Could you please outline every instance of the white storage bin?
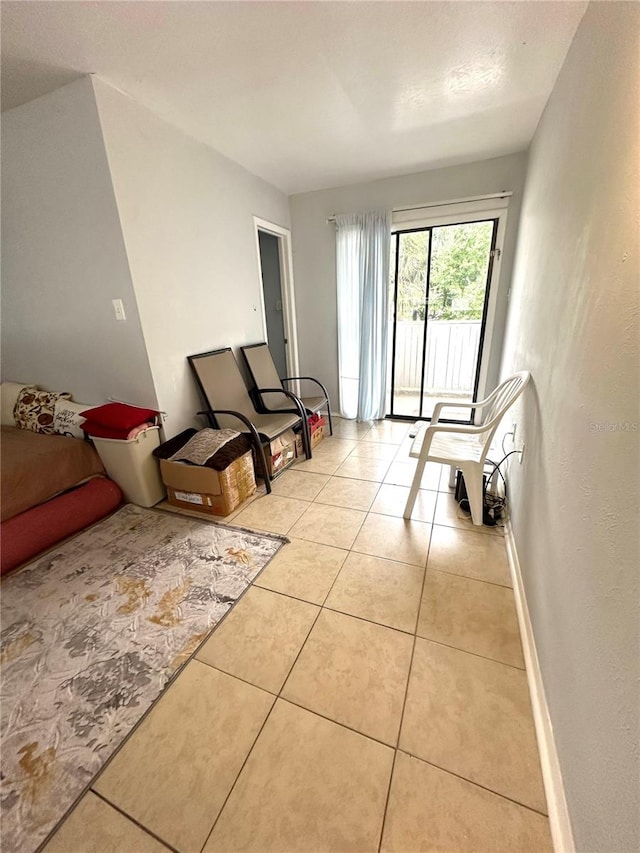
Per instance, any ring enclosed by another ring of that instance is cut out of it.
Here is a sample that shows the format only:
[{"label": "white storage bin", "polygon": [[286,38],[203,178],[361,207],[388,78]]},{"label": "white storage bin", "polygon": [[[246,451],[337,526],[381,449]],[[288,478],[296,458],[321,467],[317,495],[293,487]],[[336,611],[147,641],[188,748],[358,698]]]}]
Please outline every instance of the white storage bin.
[{"label": "white storage bin", "polygon": [[116,482],[123,492],[126,500],[143,507],[150,507],[162,500],[166,494],[160,475],[158,462],[152,454],[159,445],[159,427],[152,427],[139,434],[136,438],[129,440],[119,440],[94,437],[92,440],[110,478]]}]

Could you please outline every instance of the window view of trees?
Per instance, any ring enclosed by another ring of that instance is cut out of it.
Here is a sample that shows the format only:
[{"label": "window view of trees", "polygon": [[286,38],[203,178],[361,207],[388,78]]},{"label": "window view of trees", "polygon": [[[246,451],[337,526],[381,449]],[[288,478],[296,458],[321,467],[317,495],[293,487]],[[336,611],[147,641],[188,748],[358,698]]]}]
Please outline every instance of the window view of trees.
[{"label": "window view of trees", "polygon": [[[431,274],[429,295],[428,318],[444,320],[481,320],[493,227],[493,221],[481,222],[432,228]],[[393,294],[393,279],[395,275],[395,254],[396,240],[400,239],[400,250],[398,260],[398,295],[397,318],[401,320],[425,320],[425,300],[429,231],[418,231],[399,235],[392,242],[391,285]]]}]

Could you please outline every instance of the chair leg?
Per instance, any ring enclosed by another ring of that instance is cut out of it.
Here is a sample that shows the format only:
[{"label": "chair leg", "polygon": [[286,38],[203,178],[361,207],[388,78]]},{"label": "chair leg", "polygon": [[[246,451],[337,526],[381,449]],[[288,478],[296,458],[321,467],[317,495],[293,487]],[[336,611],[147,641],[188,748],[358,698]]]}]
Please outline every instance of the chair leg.
[{"label": "chair leg", "polygon": [[268,472],[266,459],[262,443],[257,435],[252,436],[258,459],[262,468],[265,483],[266,493],[270,494],[272,490],[270,482],[271,478]]},{"label": "chair leg", "polygon": [[302,422],[302,434],[303,450],[304,450],[306,459],[312,459],[311,435],[310,428],[308,421],[308,417],[305,417]]},{"label": "chair leg", "polygon": [[330,408],[330,404],[328,400],[327,403],[327,414],[329,426],[329,429],[330,435],[333,435],[333,429],[332,418]]},{"label": "chair leg", "polygon": [[477,466],[473,466],[473,468],[463,470],[463,474],[470,506],[473,524],[476,526],[482,526],[483,522],[483,484],[482,469]]},{"label": "chair leg", "polygon": [[457,467],[451,464],[449,475],[448,485],[451,489],[455,488],[455,481],[456,477]]},{"label": "chair leg", "polygon": [[418,462],[405,508],[403,516],[406,519],[410,520],[424,471],[426,460],[420,460]]}]

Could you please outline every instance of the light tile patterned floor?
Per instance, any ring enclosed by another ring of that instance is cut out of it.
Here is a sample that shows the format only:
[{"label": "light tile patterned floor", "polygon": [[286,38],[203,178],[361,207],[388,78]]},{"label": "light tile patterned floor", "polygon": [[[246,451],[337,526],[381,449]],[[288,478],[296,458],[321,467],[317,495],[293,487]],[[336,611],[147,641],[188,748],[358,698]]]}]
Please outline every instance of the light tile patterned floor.
[{"label": "light tile patterned floor", "polygon": [[273,482],[273,495],[257,497],[229,518],[236,525],[288,534],[290,539],[113,759],[47,847],[47,851],[151,851],[289,853],[468,851],[475,853],[541,853],[552,849],[527,685],[502,530],[474,526],[458,510],[447,486],[448,471],[427,465],[412,522],[401,518],[414,466],[407,456],[407,424],[384,422],[371,426],[338,421],[334,437],[323,440],[310,461],[300,463]]}]

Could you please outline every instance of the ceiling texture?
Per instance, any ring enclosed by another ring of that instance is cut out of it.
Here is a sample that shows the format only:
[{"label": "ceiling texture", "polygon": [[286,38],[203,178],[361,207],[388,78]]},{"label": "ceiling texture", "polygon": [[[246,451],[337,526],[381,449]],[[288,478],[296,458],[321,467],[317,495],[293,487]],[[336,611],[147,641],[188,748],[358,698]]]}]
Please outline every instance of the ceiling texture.
[{"label": "ceiling texture", "polygon": [[87,73],[95,74],[177,127],[290,194],[414,172],[513,153],[527,149],[587,3],[539,0],[512,2],[407,2],[403,0],[331,2],[248,2],[150,1],[141,2],[7,0],[0,5],[2,32],[2,110],[10,109],[47,93]]}]

